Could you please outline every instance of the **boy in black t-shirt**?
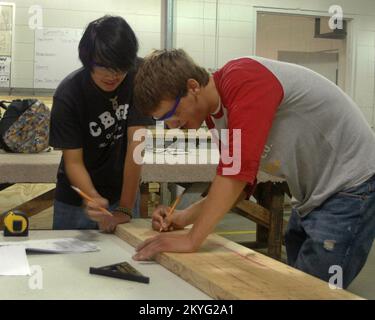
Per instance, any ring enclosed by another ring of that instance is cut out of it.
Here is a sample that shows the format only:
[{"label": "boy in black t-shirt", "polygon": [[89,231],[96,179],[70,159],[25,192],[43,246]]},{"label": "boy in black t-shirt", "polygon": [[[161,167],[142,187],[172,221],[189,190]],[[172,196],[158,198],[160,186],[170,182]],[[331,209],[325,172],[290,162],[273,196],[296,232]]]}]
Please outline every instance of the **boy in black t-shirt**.
[{"label": "boy in black t-shirt", "polygon": [[[107,232],[113,232],[117,224],[128,222],[132,215],[139,186],[141,168],[133,161],[133,151],[140,142],[133,141],[133,135],[136,130],[153,123],[150,118],[146,118],[139,113],[133,103],[133,80],[140,61],[137,57],[138,43],[133,31],[122,17],[105,16],[89,24],[79,44],[79,57],[84,67],[69,75],[61,82],[54,95],[51,119],[50,138],[51,146],[63,150],[63,155],[58,172],[54,209],[53,229],[100,229]],[[82,206],[82,199],[70,186],[76,186],[95,200],[86,204],[86,213]],[[107,216],[98,210],[99,206],[111,208],[114,217]]]}]

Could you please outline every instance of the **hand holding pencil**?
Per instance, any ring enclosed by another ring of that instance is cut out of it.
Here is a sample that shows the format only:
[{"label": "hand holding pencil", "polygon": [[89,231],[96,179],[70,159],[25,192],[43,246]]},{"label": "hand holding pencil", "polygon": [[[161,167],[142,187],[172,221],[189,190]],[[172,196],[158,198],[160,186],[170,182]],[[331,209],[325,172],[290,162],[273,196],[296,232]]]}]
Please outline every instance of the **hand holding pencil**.
[{"label": "hand holding pencil", "polygon": [[[112,213],[106,209],[108,202],[107,200],[101,197],[99,198],[95,198],[91,197],[78,188],[74,186],[71,186],[73,190],[74,190],[85,200],[90,204],[91,208],[97,210],[101,211],[101,213],[105,214],[105,215],[113,217]],[[89,217],[96,221],[97,221],[96,217],[92,215]]]},{"label": "hand holding pencil", "polygon": [[[167,214],[166,215],[166,219],[169,220],[172,224],[173,218],[173,214],[175,210],[181,199],[181,196],[178,196],[173,204],[171,208],[167,208],[169,209]],[[162,232],[163,230],[163,226],[162,224],[158,232]]]},{"label": "hand holding pencil", "polygon": [[176,208],[180,202],[182,197],[185,190],[183,187],[179,186],[177,188],[177,196],[172,206],[172,207],[159,206],[155,211],[153,215],[153,229],[160,232],[165,231],[172,231],[175,229],[183,229],[183,226],[175,222],[176,219],[173,219]]}]

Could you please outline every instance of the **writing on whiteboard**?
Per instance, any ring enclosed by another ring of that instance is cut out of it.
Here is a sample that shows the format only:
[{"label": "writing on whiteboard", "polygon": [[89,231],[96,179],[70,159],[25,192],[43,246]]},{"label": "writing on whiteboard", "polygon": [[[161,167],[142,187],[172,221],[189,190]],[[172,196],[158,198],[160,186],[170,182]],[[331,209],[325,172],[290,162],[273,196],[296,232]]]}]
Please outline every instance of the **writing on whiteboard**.
[{"label": "writing on whiteboard", "polygon": [[78,45],[83,33],[83,29],[59,28],[45,28],[41,30],[35,30],[35,44],[34,67],[34,88],[43,89],[55,89],[66,76],[75,70],[81,67],[81,64],[78,57]]}]

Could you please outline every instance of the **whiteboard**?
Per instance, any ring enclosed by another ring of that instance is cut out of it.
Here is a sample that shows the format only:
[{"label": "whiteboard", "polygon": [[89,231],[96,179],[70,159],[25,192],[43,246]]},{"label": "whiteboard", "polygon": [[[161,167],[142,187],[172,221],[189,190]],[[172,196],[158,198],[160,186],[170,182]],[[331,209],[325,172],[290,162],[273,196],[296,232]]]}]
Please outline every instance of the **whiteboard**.
[{"label": "whiteboard", "polygon": [[61,28],[46,28],[39,30],[35,30],[35,44],[34,67],[34,88],[43,89],[55,89],[64,78],[70,73],[82,66],[78,56],[78,48],[79,42],[83,34],[83,29]]}]

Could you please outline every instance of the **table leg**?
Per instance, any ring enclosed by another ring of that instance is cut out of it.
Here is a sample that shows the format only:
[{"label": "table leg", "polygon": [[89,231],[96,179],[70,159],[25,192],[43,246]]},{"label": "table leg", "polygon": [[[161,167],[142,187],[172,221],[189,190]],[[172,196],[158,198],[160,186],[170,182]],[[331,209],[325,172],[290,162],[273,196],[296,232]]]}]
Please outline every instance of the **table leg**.
[{"label": "table leg", "polygon": [[160,202],[162,205],[169,206],[170,204],[170,192],[168,188],[168,183],[166,182],[162,182],[164,183],[160,183]]},{"label": "table leg", "polygon": [[140,214],[141,218],[148,218],[148,203],[150,194],[149,189],[149,187],[148,183],[142,183],[140,186],[141,199],[140,200]]},{"label": "table leg", "polygon": [[266,183],[262,183],[258,185],[258,203],[262,206],[270,211],[270,222],[268,230],[262,226],[257,225],[257,241],[268,241],[268,252],[269,256],[277,259],[281,259],[281,253],[283,234],[283,209],[284,205],[285,183],[276,183],[268,182]]}]

